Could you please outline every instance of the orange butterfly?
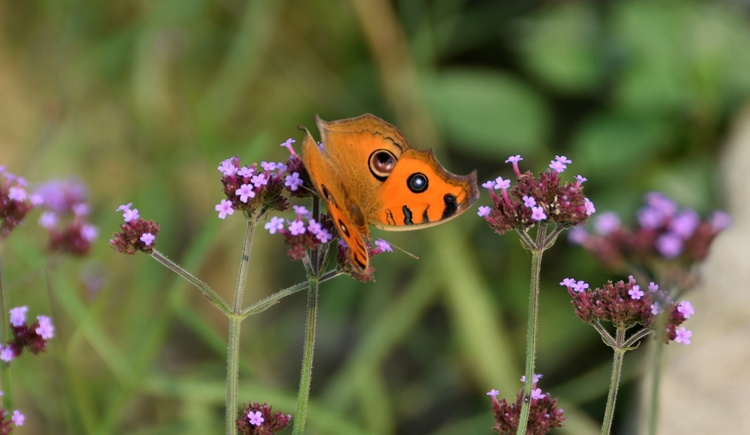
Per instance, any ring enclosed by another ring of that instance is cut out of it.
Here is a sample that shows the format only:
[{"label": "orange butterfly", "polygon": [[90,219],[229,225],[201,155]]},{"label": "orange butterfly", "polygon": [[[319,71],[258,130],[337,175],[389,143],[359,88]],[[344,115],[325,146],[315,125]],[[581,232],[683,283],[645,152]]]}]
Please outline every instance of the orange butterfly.
[{"label": "orange butterfly", "polygon": [[398,129],[374,115],[366,114],[359,117],[329,122],[324,121],[316,115],[315,120],[321,134],[322,150],[306,129],[307,134],[303,144],[303,162],[319,195],[326,203],[329,213],[340,236],[347,243],[350,262],[357,272],[364,273],[369,266],[369,256],[365,240],[370,238],[369,223],[385,230],[397,231],[420,229],[439,224],[455,217],[472,205],[478,197],[475,171],[466,176],[457,176],[447,171],[437,162],[432,150],[413,149]]}]

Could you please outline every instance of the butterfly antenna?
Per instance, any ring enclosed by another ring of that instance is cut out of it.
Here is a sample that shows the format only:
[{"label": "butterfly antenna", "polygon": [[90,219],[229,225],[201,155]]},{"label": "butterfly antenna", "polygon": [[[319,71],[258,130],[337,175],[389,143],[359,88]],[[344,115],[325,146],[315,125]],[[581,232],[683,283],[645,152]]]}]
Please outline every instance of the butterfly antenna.
[{"label": "butterfly antenna", "polygon": [[395,248],[409,256],[417,260],[419,260],[419,257],[394,244],[389,242],[390,245]]}]

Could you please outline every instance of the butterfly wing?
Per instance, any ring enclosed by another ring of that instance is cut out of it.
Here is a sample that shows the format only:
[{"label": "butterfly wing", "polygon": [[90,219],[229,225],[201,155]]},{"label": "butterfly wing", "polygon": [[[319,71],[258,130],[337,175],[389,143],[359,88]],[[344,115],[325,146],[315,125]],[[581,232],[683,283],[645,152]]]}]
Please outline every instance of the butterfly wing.
[{"label": "butterfly wing", "polygon": [[432,150],[420,150],[412,148],[403,153],[387,179],[377,191],[377,196],[381,199],[378,209],[372,210],[368,218],[368,222],[379,228],[392,231],[403,231],[423,228],[439,224],[455,217],[462,213],[476,201],[479,195],[476,180],[476,171],[464,176],[459,176],[449,172],[439,164]]},{"label": "butterfly wing", "polygon": [[303,143],[303,162],[318,193],[325,202],[332,220],[340,236],[348,245],[348,256],[353,267],[360,273],[364,273],[369,265],[369,257],[364,238],[369,238],[369,229],[358,201],[348,193],[338,166],[332,163],[328,157],[319,147],[308,131]]}]

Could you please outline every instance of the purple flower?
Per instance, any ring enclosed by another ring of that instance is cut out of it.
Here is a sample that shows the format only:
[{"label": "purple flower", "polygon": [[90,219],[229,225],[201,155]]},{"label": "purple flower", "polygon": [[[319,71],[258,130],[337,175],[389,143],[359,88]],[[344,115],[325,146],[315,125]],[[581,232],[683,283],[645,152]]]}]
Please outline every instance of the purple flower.
[{"label": "purple flower", "polygon": [[568,241],[575,245],[580,245],[584,243],[588,239],[589,235],[583,226],[575,226],[570,229],[568,233]]},{"label": "purple flower", "polygon": [[284,220],[285,219],[273,216],[270,221],[265,224],[264,228],[269,231],[270,234],[275,234],[276,232],[284,229]]},{"label": "purple flower", "polygon": [[610,234],[616,230],[620,228],[621,221],[618,215],[614,212],[604,212],[597,217],[594,221],[594,229],[599,235],[606,236]]},{"label": "purple flower", "polygon": [[263,161],[262,163],[261,161],[261,166],[264,170],[268,171],[272,171],[277,169],[277,163],[273,162],[269,162]]},{"label": "purple flower", "polygon": [[663,194],[659,192],[650,192],[645,195],[645,202],[651,207],[659,211],[663,216],[667,217],[671,217],[677,210],[677,205],[675,201]]},{"label": "purple flower", "polygon": [[90,210],[90,208],[88,204],[84,203],[79,203],[74,205],[73,204],[72,209],[73,213],[77,216],[85,216],[89,214]]},{"label": "purple flower", "polygon": [[295,214],[296,214],[300,217],[306,217],[310,214],[306,207],[302,206],[294,205],[293,207]]},{"label": "purple flower", "polygon": [[480,206],[477,213],[479,217],[484,217],[489,215],[491,211],[491,208],[488,206]]},{"label": "purple flower", "polygon": [[524,195],[522,198],[526,207],[533,207],[537,205],[535,198],[528,196]]},{"label": "purple flower", "polygon": [[322,230],[322,226],[313,219],[310,219],[309,222],[307,229],[310,233],[317,236],[318,233]]},{"label": "purple flower", "polygon": [[26,190],[21,187],[10,187],[8,193],[8,197],[12,200],[16,201],[17,202],[22,202],[26,200],[27,196]]},{"label": "purple flower", "polygon": [[264,422],[264,418],[262,417],[262,413],[259,411],[251,411],[248,413],[249,423],[255,426],[259,426]]},{"label": "purple flower", "polygon": [[557,156],[556,155],[555,160],[563,164],[570,164],[573,162],[565,156]]},{"label": "purple flower", "polygon": [[375,241],[375,245],[383,252],[393,252],[393,250],[390,244],[386,241],[382,239],[378,239]]},{"label": "purple flower", "polygon": [[231,201],[224,199],[219,204],[215,206],[215,211],[219,211],[218,217],[221,219],[225,219],[227,215],[232,215],[234,212]]},{"label": "purple flower", "polygon": [[700,217],[696,211],[689,209],[680,212],[673,216],[669,224],[669,229],[675,234],[685,239],[687,239],[691,237],[701,222]]},{"label": "purple flower", "polygon": [[576,284],[572,286],[573,291],[574,291],[578,293],[586,291],[584,290],[588,288],[589,288],[589,284],[581,280],[576,283]]},{"label": "purple flower", "polygon": [[572,278],[566,278],[559,284],[562,286],[569,287],[573,288],[572,287],[576,285],[576,280]]},{"label": "purple flower", "polygon": [[495,397],[499,395],[499,391],[495,389],[493,389],[486,393],[486,395],[490,396]]},{"label": "purple flower", "polygon": [[141,241],[147,246],[151,246],[155,239],[154,235],[148,232],[147,232],[143,234],[142,234],[140,238]]},{"label": "purple flower", "polygon": [[9,346],[4,346],[0,345],[0,360],[7,362],[5,363],[11,362],[14,358],[15,360],[15,353],[11,347]]},{"label": "purple flower", "polygon": [[305,224],[302,220],[298,220],[293,222],[289,225],[289,230],[292,235],[297,236],[304,234],[306,230],[305,225]]},{"label": "purple flower", "polygon": [[19,411],[18,410],[14,410],[11,419],[16,426],[23,426],[25,420],[25,416]]},{"label": "purple flower", "polygon": [[584,177],[580,175],[578,175],[575,177],[576,181],[576,185],[579,186],[583,183],[587,181],[587,178]]},{"label": "purple flower", "polygon": [[244,166],[236,173],[242,177],[247,178],[251,178],[254,173],[254,168],[250,167]]},{"label": "purple flower", "polygon": [[265,174],[259,174],[251,177],[251,181],[255,188],[260,188],[260,187],[268,184],[268,176],[267,178]]},{"label": "purple flower", "polygon": [[89,242],[93,242],[98,238],[99,232],[98,228],[91,224],[85,224],[81,227],[81,231],[80,233],[82,238]]},{"label": "purple flower", "polygon": [[693,335],[692,331],[688,330],[684,327],[680,327],[676,332],[676,336],[675,341],[678,343],[683,343],[686,345],[692,344],[690,339]]},{"label": "purple flower", "polygon": [[289,150],[291,155],[296,155],[296,154],[293,148],[292,144],[296,142],[294,139],[290,138],[288,139],[279,146],[284,147],[285,147]]},{"label": "purple flower", "polygon": [[504,162],[507,163],[517,163],[523,160],[523,158],[519,155],[514,155],[516,156],[511,156]]},{"label": "purple flower", "polygon": [[718,231],[722,231],[731,225],[732,220],[730,216],[726,212],[720,211],[715,211],[709,218],[709,222],[712,227]]},{"label": "purple flower", "polygon": [[643,207],[637,212],[636,216],[640,226],[643,228],[657,229],[662,224],[664,220],[664,216],[659,210],[649,207]]},{"label": "purple flower", "polygon": [[685,300],[680,302],[677,308],[678,312],[682,313],[685,319],[689,319],[694,313],[694,308],[692,304],[688,301]]},{"label": "purple flower", "polygon": [[43,203],[46,209],[59,213],[69,212],[73,205],[85,202],[87,197],[87,190],[85,185],[79,180],[73,178],[65,180],[53,180],[43,184],[36,189],[35,194],[43,198]]},{"label": "purple flower", "polygon": [[653,293],[658,291],[659,289],[659,285],[653,282],[650,282],[648,287],[649,291]]},{"label": "purple flower", "polygon": [[124,221],[127,223],[138,219],[139,217],[138,209],[129,209],[132,203],[128,203],[128,204],[118,207],[117,211],[123,211]]},{"label": "purple flower", "polygon": [[663,311],[658,303],[655,303],[650,305],[652,314],[656,316],[662,312],[664,312]]},{"label": "purple flower", "polygon": [[49,230],[57,225],[58,221],[58,217],[56,213],[49,211],[45,211],[40,217],[38,221],[39,225]]},{"label": "purple flower", "polygon": [[20,307],[16,307],[10,310],[10,322],[13,326],[18,327],[25,325],[26,319],[26,314],[28,311],[28,306],[22,306]]},{"label": "purple flower", "polygon": [[555,159],[550,162],[549,168],[559,173],[563,172],[567,167],[566,163],[566,159],[565,156],[559,157],[561,156],[556,156]]},{"label": "purple flower", "polygon": [[290,191],[297,191],[299,187],[303,185],[304,183],[300,176],[299,172],[295,172],[285,177],[285,186],[289,187]]},{"label": "purple flower", "polygon": [[547,216],[544,211],[544,209],[540,206],[538,207],[532,207],[532,214],[531,219],[537,221],[546,220]]},{"label": "purple flower", "polygon": [[494,180],[489,180],[482,184],[482,187],[489,189],[493,189],[496,183]]},{"label": "purple flower", "polygon": [[221,172],[226,176],[231,176],[237,173],[237,168],[235,164],[237,157],[232,157],[221,162],[217,169]]},{"label": "purple flower", "polygon": [[628,292],[628,293],[631,297],[633,300],[637,300],[641,299],[644,295],[645,294],[644,292],[640,290],[640,286],[638,285],[634,285]]},{"label": "purple flower", "polygon": [[665,233],[657,238],[655,244],[657,250],[666,258],[670,259],[676,257],[682,253],[683,249],[683,240],[678,236],[671,233]]},{"label": "purple flower", "polygon": [[32,205],[37,206],[44,204],[44,199],[42,195],[35,193],[31,195],[30,195],[29,199],[32,204]]},{"label": "purple flower", "polygon": [[586,213],[589,216],[594,213],[596,212],[595,206],[594,206],[593,202],[588,199],[589,198],[584,198]]},{"label": "purple flower", "polygon": [[501,177],[497,177],[495,181],[495,185],[494,188],[495,190],[500,189],[506,189],[510,188],[510,184],[511,184],[510,180],[506,180]]},{"label": "purple flower", "polygon": [[54,337],[54,327],[52,324],[51,320],[48,316],[38,315],[37,318],[39,325],[35,330],[36,333],[44,339],[48,340]]},{"label": "purple flower", "polygon": [[333,236],[327,229],[323,228],[316,234],[316,238],[322,243],[326,243],[333,239]]},{"label": "purple flower", "polygon": [[[535,385],[539,382],[538,381],[544,376],[541,374],[534,374],[533,377],[532,384]],[[520,378],[521,382],[525,382],[526,380],[525,374]]]},{"label": "purple flower", "polygon": [[235,190],[235,194],[240,197],[240,202],[247,203],[250,198],[254,198],[257,194],[252,190],[252,186],[248,184],[242,184],[239,189]]},{"label": "purple flower", "polygon": [[546,396],[545,395],[540,388],[538,388],[532,390],[531,398],[534,400],[537,400],[542,398]]}]

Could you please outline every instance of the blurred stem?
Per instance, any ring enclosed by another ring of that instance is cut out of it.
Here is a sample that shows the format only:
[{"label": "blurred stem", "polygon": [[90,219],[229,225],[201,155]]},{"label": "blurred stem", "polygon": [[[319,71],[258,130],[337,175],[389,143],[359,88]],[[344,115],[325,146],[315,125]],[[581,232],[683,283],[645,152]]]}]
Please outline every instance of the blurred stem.
[{"label": "blurred stem", "polygon": [[609,435],[611,430],[614,413],[617,394],[622,371],[622,366],[625,352],[629,349],[625,345],[624,341],[625,333],[625,327],[621,325],[617,325],[616,340],[617,345],[614,349],[614,355],[609,392],[603,421],[601,435]]},{"label": "blurred stem", "polygon": [[663,351],[665,346],[664,344],[665,316],[661,315],[657,321],[656,331],[663,331],[657,334],[656,339],[652,341],[652,351],[651,372],[649,391],[647,401],[647,406],[644,410],[648,413],[647,422],[647,435],[656,435],[659,412],[659,399],[661,378]]},{"label": "blurred stem", "polygon": [[255,215],[248,218],[239,272],[235,290],[232,311],[228,314],[229,320],[229,328],[227,360],[227,389],[225,419],[225,427],[227,435],[236,435],[237,431],[236,421],[238,406],[239,356],[240,330],[243,317],[240,313],[247,275],[250,255],[255,227],[257,220]]},{"label": "blurred stem", "polygon": [[[10,342],[10,332],[9,323],[6,314],[8,311],[8,307],[6,299],[6,295],[3,269],[4,265],[2,251],[2,245],[0,245],[0,321],[2,324],[2,337],[0,337],[0,342]],[[12,399],[9,368],[9,363],[3,361],[1,364],[2,383],[3,399],[3,407],[6,409],[12,409]]]},{"label": "blurred stem", "polygon": [[525,435],[530,412],[531,398],[531,391],[533,387],[534,369],[536,350],[539,296],[540,289],[539,282],[543,252],[549,246],[545,246],[546,224],[540,223],[537,229],[536,241],[531,250],[532,254],[531,277],[530,283],[526,348],[525,380],[523,390],[523,399],[518,428],[516,434],[519,435]]},{"label": "blurred stem", "polygon": [[205,283],[155,249],[151,253],[152,257],[166,267],[184,278],[202,291],[204,295],[209,301],[226,315],[230,315],[232,311],[228,304],[212,289]]},{"label": "blurred stem", "polygon": [[311,274],[308,278],[308,292],[307,317],[303,358],[299,390],[297,401],[297,408],[293,431],[293,435],[302,435],[304,431],[312,372],[312,367],[317,314],[319,277]]}]

